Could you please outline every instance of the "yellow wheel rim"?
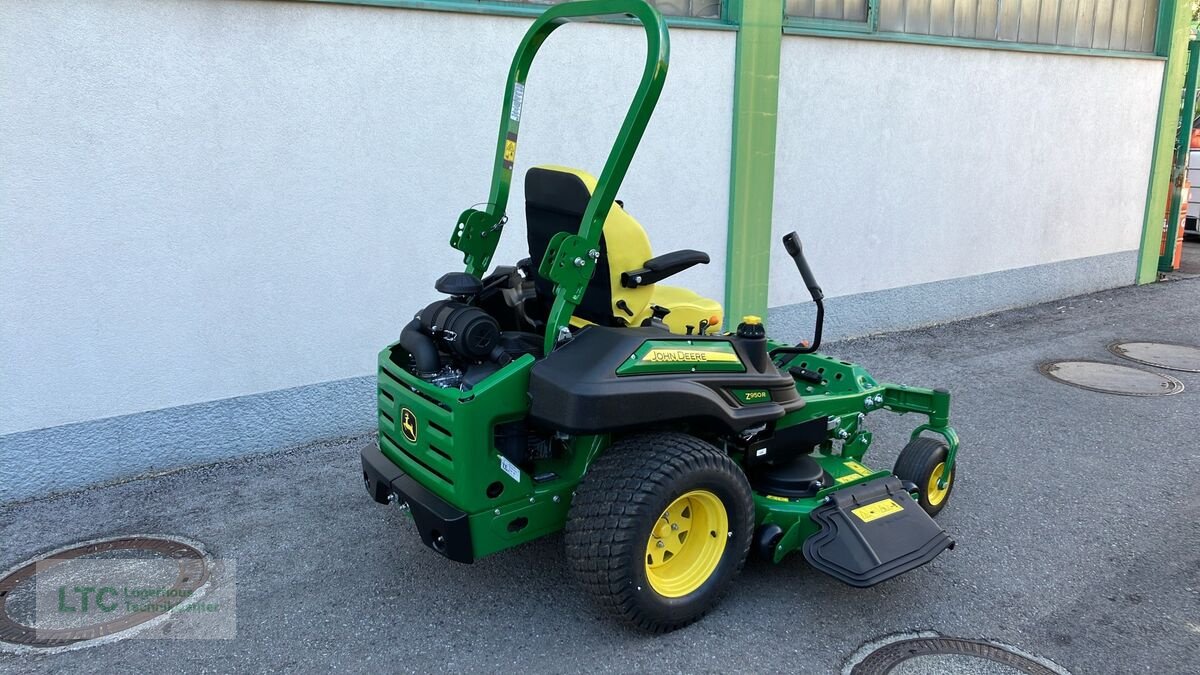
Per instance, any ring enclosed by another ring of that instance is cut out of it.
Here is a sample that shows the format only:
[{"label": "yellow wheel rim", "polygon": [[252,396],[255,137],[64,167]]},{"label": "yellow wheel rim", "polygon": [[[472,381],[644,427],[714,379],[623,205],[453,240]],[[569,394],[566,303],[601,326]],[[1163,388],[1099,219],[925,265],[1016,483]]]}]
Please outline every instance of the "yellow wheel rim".
[{"label": "yellow wheel rim", "polygon": [[670,504],[654,525],[646,547],[645,560],[647,580],[653,589],[662,596],[672,598],[685,596],[699,588],[712,574],[720,562],[727,542],[729,521],[725,507],[718,497],[707,490],[693,490],[679,497]]},{"label": "yellow wheel rim", "polygon": [[939,488],[938,483],[941,479],[945,470],[945,463],[943,462],[937,465],[932,472],[927,486],[926,495],[927,500],[930,505],[935,506],[941,504],[948,494],[950,487],[950,480],[952,480],[952,476],[947,480],[945,488]]}]

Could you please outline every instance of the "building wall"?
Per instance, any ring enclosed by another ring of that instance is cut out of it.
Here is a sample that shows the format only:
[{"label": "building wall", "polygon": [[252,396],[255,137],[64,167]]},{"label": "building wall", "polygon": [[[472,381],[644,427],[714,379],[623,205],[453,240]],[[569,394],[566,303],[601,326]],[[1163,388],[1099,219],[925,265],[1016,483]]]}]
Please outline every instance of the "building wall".
[{"label": "building wall", "polygon": [[[443,272],[461,268],[461,256],[446,244],[459,211],[486,198],[508,60],[529,20],[457,14],[279,2],[117,2],[101,1],[4,5],[4,162],[2,316],[5,363],[1,432],[11,432],[368,374],[377,352],[433,293],[432,282]],[[661,250],[700,245],[714,253],[713,263],[689,276],[697,289],[719,295],[723,285],[733,33],[679,30],[675,32],[671,78],[621,196]],[[531,72],[518,162],[523,166],[554,161],[599,172],[641,72],[639,30],[614,25],[572,25],[555,34]],[[525,257],[523,199],[519,184],[510,203],[513,218],[499,261]],[[53,391],[53,405],[38,393]]]},{"label": "building wall", "polygon": [[[529,19],[307,3],[224,0],[62,0],[54,2],[0,4],[0,229],[0,381],[0,500],[288,443],[371,428],[375,415],[371,396],[344,397],[347,385],[292,388],[372,375],[376,354],[417,310],[434,299],[433,280],[463,263],[447,242],[459,212],[486,199],[507,65]],[[682,281],[718,298],[723,289],[734,32],[675,29],[669,81],[620,196],[648,229],[657,251],[700,247],[712,253],[712,264],[684,275]],[[640,76],[645,34],[631,26],[578,24],[562,28],[546,43],[529,77],[517,170],[551,161],[599,172]],[[229,434],[229,417],[203,403],[271,392],[275,412],[232,400],[229,409],[255,409],[258,426],[241,447]],[[511,220],[498,262],[525,257],[522,188],[517,184],[510,203]],[[285,423],[273,439],[272,417],[311,419],[307,430]],[[132,415],[167,408],[179,414]],[[98,426],[87,421],[124,415]]]},{"label": "building wall", "polygon": [[[1161,60],[1094,57],[786,36],[783,43],[774,211],[774,241],[793,229],[800,232],[812,266],[831,301],[831,334],[843,336],[931,323],[1132,283],[1140,237],[1162,71]],[[772,255],[770,305],[778,308],[808,301],[807,294],[783,248],[777,245]],[[791,325],[795,313],[777,309],[771,318]]]},{"label": "building wall", "polygon": [[[462,263],[446,242],[459,211],[485,199],[507,63],[529,19],[326,4],[240,0],[50,0],[0,6],[0,328],[0,502],[372,429],[374,355],[433,294],[432,280]],[[1130,282],[1144,196],[1161,61],[1044,55],[784,36],[774,234],[798,229],[831,300],[830,335],[849,335],[948,319]],[[704,248],[713,264],[681,274],[678,282],[719,298],[724,285],[735,36],[732,31],[674,29],[667,86],[620,196],[649,230],[656,249]],[[566,27],[548,41],[529,78],[517,168],[553,162],[599,171],[640,72],[641,32],[628,26],[586,24]],[[800,333],[807,316],[796,274],[778,246],[772,261],[772,334]],[[524,257],[523,198],[519,180],[510,203],[511,224],[497,261]]]}]

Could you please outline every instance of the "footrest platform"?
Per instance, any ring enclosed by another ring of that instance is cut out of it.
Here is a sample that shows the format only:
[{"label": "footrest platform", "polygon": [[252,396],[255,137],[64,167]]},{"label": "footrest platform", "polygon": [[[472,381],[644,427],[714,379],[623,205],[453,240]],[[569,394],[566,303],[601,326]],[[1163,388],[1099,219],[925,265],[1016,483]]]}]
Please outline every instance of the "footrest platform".
[{"label": "footrest platform", "polygon": [[906,490],[898,477],[888,476],[832,492],[829,501],[813,510],[810,517],[822,528],[803,543],[803,554],[812,566],[852,586],[869,587],[927,563],[955,543],[953,539],[932,520]]}]

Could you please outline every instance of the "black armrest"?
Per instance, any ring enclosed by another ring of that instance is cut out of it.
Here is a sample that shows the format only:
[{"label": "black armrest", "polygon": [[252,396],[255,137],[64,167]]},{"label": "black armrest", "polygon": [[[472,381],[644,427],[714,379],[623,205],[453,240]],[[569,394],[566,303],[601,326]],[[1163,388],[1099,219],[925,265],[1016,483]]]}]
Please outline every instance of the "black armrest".
[{"label": "black armrest", "polygon": [[698,264],[706,264],[710,262],[709,254],[694,250],[680,250],[652,258],[645,262],[642,268],[622,273],[621,278],[622,287],[635,288],[656,283],[664,279]]}]

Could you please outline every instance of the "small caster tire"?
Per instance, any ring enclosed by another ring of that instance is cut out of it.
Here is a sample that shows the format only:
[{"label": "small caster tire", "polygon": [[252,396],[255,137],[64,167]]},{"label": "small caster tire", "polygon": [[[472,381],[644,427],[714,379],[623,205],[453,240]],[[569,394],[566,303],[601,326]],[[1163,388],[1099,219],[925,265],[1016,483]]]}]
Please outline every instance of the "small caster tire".
[{"label": "small caster tire", "polygon": [[948,503],[955,483],[957,466],[951,471],[944,488],[939,488],[938,483],[945,471],[945,463],[948,456],[948,447],[943,440],[927,437],[918,437],[907,444],[900,453],[893,470],[894,475],[902,480],[909,481],[918,487],[918,501],[923,510],[932,517],[936,516]]}]

